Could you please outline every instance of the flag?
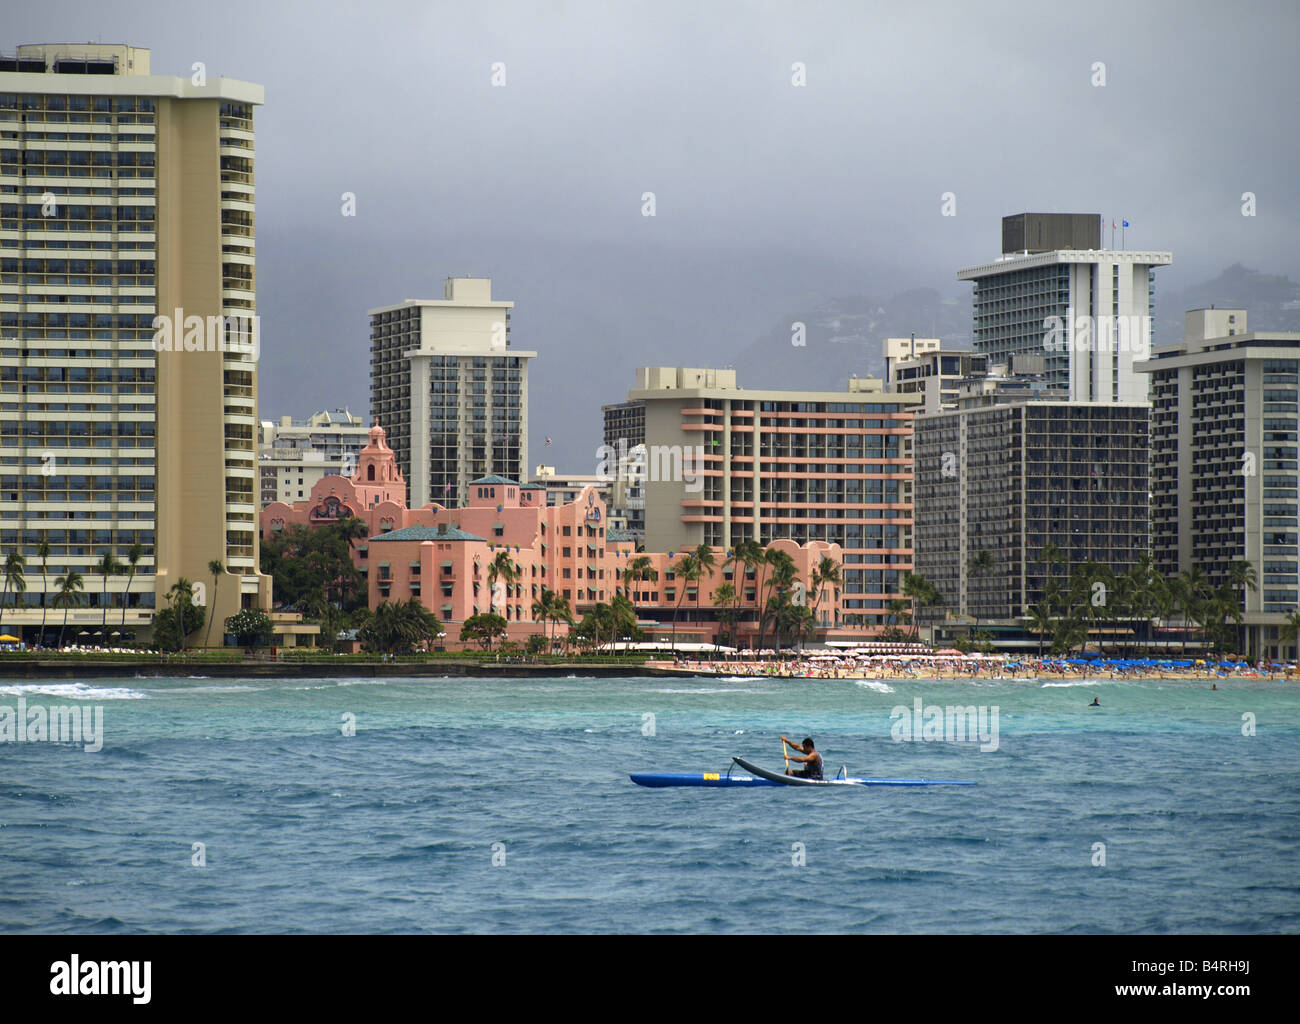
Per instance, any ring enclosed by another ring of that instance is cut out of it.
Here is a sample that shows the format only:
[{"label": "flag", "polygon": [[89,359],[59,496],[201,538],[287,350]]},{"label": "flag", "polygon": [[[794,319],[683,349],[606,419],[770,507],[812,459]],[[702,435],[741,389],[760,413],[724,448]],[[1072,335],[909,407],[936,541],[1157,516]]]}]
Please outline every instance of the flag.
[{"label": "flag", "polygon": [[1117,223],[1114,221],[1112,221],[1112,230],[1113,230],[1118,227]]},{"label": "flag", "polygon": [[1123,220],[1122,223],[1122,227],[1126,228],[1131,225],[1130,224],[1127,220]]},{"label": "flag", "polygon": [[545,444],[547,445],[551,445],[552,443],[552,438],[548,436],[548,437],[545,438]]}]

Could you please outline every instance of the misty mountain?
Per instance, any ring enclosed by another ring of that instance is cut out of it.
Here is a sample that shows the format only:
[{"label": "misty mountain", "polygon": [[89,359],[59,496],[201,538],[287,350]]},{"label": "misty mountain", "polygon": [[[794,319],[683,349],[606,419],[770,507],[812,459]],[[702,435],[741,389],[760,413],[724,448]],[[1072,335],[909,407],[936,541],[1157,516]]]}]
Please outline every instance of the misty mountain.
[{"label": "misty mountain", "polygon": [[[830,299],[811,309],[793,312],[777,321],[764,336],[737,352],[733,362],[741,387],[822,390],[842,390],[850,376],[884,376],[883,338],[892,337],[941,337],[951,347],[968,348],[971,344],[971,309],[969,295],[963,298],[943,297],[935,289],[923,288],[899,292],[888,298],[849,296]],[[794,345],[796,322],[804,325],[803,346]]]},{"label": "misty mountain", "polygon": [[[739,350],[732,361],[741,387],[822,390],[841,390],[851,375],[884,377],[883,339],[890,337],[938,337],[949,348],[966,349],[973,347],[970,292],[958,297],[944,297],[932,288],[901,291],[888,298],[854,295],[832,298],[808,310],[794,311],[778,319],[762,337]],[[1156,276],[1154,343],[1158,346],[1183,340],[1185,311],[1212,305],[1247,309],[1249,330],[1300,332],[1300,284],[1283,275],[1270,275],[1235,264],[1212,279],[1178,291],[1161,291],[1159,272]],[[795,323],[805,324],[804,346],[793,345]]]},{"label": "misty mountain", "polygon": [[1300,284],[1282,275],[1270,275],[1234,264],[1209,281],[1190,286],[1181,292],[1161,292],[1160,273],[1156,273],[1154,344],[1158,346],[1180,342],[1184,334],[1184,314],[1188,310],[1212,306],[1246,309],[1248,330],[1300,332]]}]

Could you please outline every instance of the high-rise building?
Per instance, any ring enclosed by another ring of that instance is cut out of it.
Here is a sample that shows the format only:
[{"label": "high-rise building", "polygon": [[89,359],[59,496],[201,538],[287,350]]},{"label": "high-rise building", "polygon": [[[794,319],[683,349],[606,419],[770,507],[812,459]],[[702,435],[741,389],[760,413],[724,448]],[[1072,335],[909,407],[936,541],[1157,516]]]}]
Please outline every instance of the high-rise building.
[{"label": "high-rise building", "polygon": [[[210,561],[221,561],[233,579],[206,595],[214,622],[250,605],[270,607],[270,580],[258,574],[256,464],[258,330],[255,303],[254,107],[263,102],[262,86],[221,78],[152,75],[149,50],[122,45],[46,44],[18,47],[16,56],[0,59],[0,390],[0,549],[21,551],[27,563],[24,611],[5,613],[5,628],[36,640],[43,601],[61,575],[82,574],[84,605],[69,612],[70,638],[104,629],[129,633],[147,626],[171,587],[183,577],[211,588]],[[106,576],[96,567],[106,553],[125,564],[138,543],[141,554],[131,582],[125,573]],[[64,616],[50,613],[48,640]],[[36,553],[42,541],[49,543],[48,565]]]},{"label": "high-rise building", "polygon": [[1160,573],[1170,577],[1194,568],[1202,571],[1213,588],[1229,582],[1233,563],[1246,562],[1256,570],[1256,589],[1239,589],[1250,648],[1260,656],[1296,658],[1296,637],[1285,616],[1300,606],[1300,471],[1300,333],[1249,332],[1245,309],[1210,309],[1188,311],[1184,342],[1159,349],[1138,367],[1152,378],[1152,482],[1153,560]]},{"label": "high-rise building", "polygon": [[968,351],[942,349],[938,339],[905,339],[885,338],[886,384],[889,391],[922,395],[922,403],[916,411],[929,413],[956,407],[960,382],[966,378],[986,374],[989,362],[986,356]]},{"label": "high-rise building", "polygon": [[603,405],[605,457],[597,461],[607,480],[612,478],[609,509],[610,519],[638,543],[645,543],[645,407],[643,402],[625,402]]},{"label": "high-rise building", "polygon": [[1049,382],[1069,389],[1070,399],[1077,402],[1146,402],[1148,378],[1134,370],[1133,363],[1150,355],[1155,269],[1172,263],[1171,252],[1102,250],[1099,217],[1089,214],[1022,214],[1003,219],[1003,255],[993,262],[961,268],[957,279],[973,281],[974,349],[988,356],[990,364],[1009,365],[1014,354],[1044,354]]},{"label": "high-rise building", "polygon": [[[1074,403],[1062,401],[1016,401],[915,417],[915,569],[941,592],[947,611],[986,620],[1019,617],[1041,599],[1050,573],[1063,582],[1073,565],[1093,561],[1124,573],[1149,549],[1148,511],[1149,407],[1143,403]],[[1048,543],[1058,545],[1065,567],[1050,568],[1040,557]],[[982,567],[971,567],[982,551],[990,556]]]},{"label": "high-rise building", "polygon": [[528,475],[528,362],[537,352],[515,350],[510,343],[510,312],[514,302],[492,300],[490,278],[447,278],[442,300],[411,299],[371,310],[371,417],[384,425],[400,467],[409,484],[411,505],[420,506],[431,501],[450,506],[467,503],[471,481],[493,474],[520,481]]},{"label": "high-rise building", "polygon": [[279,421],[261,421],[258,465],[260,480],[260,501],[263,506],[273,501],[291,502],[305,497],[318,480],[327,475],[353,476],[356,470],[358,457],[368,442],[370,428],[360,418],[343,409],[315,413],[303,422],[284,415]]},{"label": "high-rise building", "polygon": [[706,544],[730,550],[743,541],[756,541],[765,546],[780,539],[829,542],[843,551],[843,615],[846,626],[886,625],[891,600],[901,599],[901,577],[912,569],[911,420],[921,396],[884,392],[878,378],[853,378],[843,393],[741,389],[732,370],[649,367],[637,370],[637,387],[628,393],[629,402],[644,402],[646,453],[646,547],[653,551],[671,551]]}]

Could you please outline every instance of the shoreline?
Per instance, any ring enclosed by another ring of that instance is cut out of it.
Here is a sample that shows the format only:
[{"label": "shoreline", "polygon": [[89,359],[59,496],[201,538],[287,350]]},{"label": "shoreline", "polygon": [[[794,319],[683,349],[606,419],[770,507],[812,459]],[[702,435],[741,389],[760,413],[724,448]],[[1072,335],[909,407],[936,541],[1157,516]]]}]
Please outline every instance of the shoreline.
[{"label": "shoreline", "polygon": [[1170,681],[1229,682],[1283,682],[1297,679],[1297,673],[1241,671],[1224,673],[1200,668],[1166,668],[1121,672],[1083,666],[1071,671],[1020,669],[959,669],[949,666],[928,666],[914,671],[899,668],[831,669],[799,672],[790,664],[766,666],[648,663],[641,665],[459,661],[366,663],[294,662],[167,663],[152,659],[66,662],[58,660],[9,661],[0,658],[0,680],[127,677],[262,678],[367,677],[377,678],[506,677],[549,678],[571,676],[590,678],[644,677],[649,678],[731,678],[797,680],[828,679],[891,682],[919,681],[1120,682]]}]

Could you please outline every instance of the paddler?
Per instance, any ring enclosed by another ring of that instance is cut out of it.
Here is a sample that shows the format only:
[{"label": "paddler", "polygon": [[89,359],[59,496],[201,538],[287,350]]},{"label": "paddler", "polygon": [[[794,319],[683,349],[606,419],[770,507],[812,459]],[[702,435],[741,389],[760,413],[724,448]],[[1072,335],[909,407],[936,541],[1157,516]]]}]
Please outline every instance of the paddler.
[{"label": "paddler", "polygon": [[786,757],[790,761],[804,763],[806,767],[798,772],[787,768],[785,774],[810,779],[823,780],[823,762],[821,754],[816,751],[813,739],[809,737],[805,738],[802,743],[796,743],[782,735],[782,742],[799,751],[802,756],[791,754]]}]

